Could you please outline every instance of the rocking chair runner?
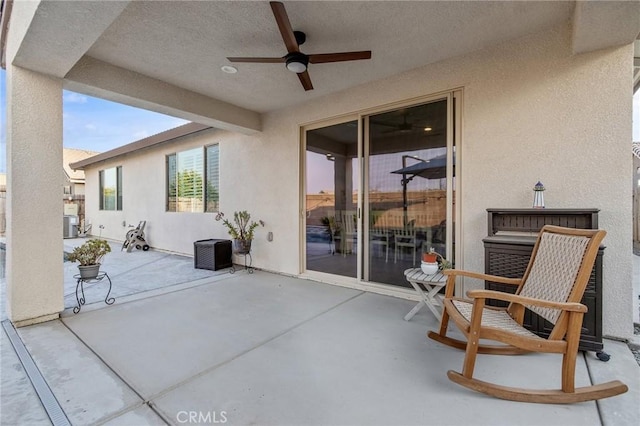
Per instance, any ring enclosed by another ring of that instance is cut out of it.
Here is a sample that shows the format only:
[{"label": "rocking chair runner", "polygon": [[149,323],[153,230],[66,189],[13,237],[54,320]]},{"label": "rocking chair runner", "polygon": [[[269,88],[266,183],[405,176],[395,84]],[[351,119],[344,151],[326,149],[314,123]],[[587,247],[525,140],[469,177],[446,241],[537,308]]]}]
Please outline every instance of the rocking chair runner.
[{"label": "rocking chair runner", "polygon": [[[588,308],[580,303],[591,273],[599,245],[607,232],[600,230],[580,230],[547,225],[541,230],[533,250],[530,262],[522,279],[513,279],[457,270],[443,271],[448,277],[444,302],[444,309],[439,332],[429,331],[428,336],[437,341],[466,351],[462,374],[451,370],[447,374],[449,379],[463,386],[496,397],[515,401],[545,403],[571,403],[599,399],[625,393],[628,389],[626,385],[617,380],[601,384],[579,388],[575,388],[575,366],[583,316]],[[520,354],[528,352],[558,353],[563,355],[561,389],[547,390],[532,390],[508,387],[473,379],[473,373],[477,354]],[[516,293],[512,294],[488,290],[473,290],[466,293],[471,300],[454,297],[455,276],[463,276],[518,286]],[[526,307],[555,325],[547,339],[537,336],[522,326]],[[466,337],[467,342],[447,337],[447,329],[450,318]],[[485,306],[485,299],[496,299],[511,303],[506,309]],[[480,339],[500,341],[506,345],[480,345]]]}]

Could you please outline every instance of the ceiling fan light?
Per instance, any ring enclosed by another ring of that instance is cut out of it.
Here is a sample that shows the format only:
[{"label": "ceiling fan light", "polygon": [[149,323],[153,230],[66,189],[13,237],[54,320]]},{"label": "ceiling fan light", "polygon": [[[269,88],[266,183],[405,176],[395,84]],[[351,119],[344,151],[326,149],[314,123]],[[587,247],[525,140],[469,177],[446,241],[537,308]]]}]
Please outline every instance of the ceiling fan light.
[{"label": "ceiling fan light", "polygon": [[306,71],[307,67],[306,63],[295,61],[297,60],[292,60],[286,64],[287,69],[293,72],[298,73],[302,73]]},{"label": "ceiling fan light", "polygon": [[308,57],[303,54],[294,52],[288,55],[286,59],[286,65],[287,69],[293,72],[298,73],[304,73],[307,69],[308,61]]}]

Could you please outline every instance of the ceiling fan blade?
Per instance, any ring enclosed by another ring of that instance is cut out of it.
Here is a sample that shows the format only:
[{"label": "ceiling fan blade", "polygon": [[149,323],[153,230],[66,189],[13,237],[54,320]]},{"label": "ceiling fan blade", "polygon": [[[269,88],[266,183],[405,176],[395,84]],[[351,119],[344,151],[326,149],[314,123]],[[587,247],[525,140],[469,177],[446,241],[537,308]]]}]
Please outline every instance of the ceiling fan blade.
[{"label": "ceiling fan blade", "polygon": [[313,90],[313,86],[308,71],[304,71],[303,73],[299,73],[297,74],[300,81],[305,90],[306,91]]},{"label": "ceiling fan blade", "polygon": [[380,133],[385,134],[404,133],[409,132],[412,130],[410,129],[404,128],[400,128],[396,127],[391,129],[384,130]]},{"label": "ceiling fan blade", "polygon": [[227,59],[231,62],[257,63],[284,63],[286,58],[259,57],[228,57]]},{"label": "ceiling fan blade", "polygon": [[308,55],[310,63],[316,64],[320,63],[339,62],[344,61],[363,60],[371,58],[371,51],[357,51],[355,52],[329,53],[325,54],[314,54]]},{"label": "ceiling fan blade", "polygon": [[280,32],[288,52],[288,53],[299,52],[299,46],[295,36],[283,3],[272,1],[270,4]]},{"label": "ceiling fan blade", "polygon": [[391,123],[389,123],[378,121],[370,120],[370,123],[376,125],[389,127],[396,128],[400,125],[397,124]]}]

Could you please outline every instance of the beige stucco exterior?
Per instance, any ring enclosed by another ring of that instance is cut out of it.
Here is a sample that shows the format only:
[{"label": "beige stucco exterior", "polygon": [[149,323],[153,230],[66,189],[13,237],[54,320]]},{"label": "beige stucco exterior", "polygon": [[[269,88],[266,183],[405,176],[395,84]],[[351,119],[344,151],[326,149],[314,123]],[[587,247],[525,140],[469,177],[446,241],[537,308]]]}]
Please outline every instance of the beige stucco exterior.
[{"label": "beige stucco exterior", "polygon": [[[63,273],[61,252],[62,224],[62,214],[60,165],[62,161],[62,84],[61,80],[10,65],[7,69],[7,102],[8,106],[7,151],[8,180],[7,193],[7,254],[6,258],[7,290],[7,313],[13,322],[20,325],[56,318],[63,307]],[[41,118],[33,121],[33,116]]]},{"label": "beige stucco exterior", "polygon": [[[300,273],[301,234],[301,204],[300,127],[307,124],[457,89],[463,91],[461,140],[457,159],[460,184],[462,262],[458,266],[477,271],[485,269],[482,239],[486,234],[486,208],[531,207],[534,183],[540,179],[546,186],[545,200],[548,207],[595,207],[600,209],[599,226],[607,231],[604,267],[603,334],[622,338],[632,335],[631,238],[632,211],[628,188],[632,168],[630,156],[632,93],[632,45],[573,55],[569,23],[520,39],[424,67],[262,116],[262,132],[250,135],[212,129],[171,143],[109,160],[86,169],[87,217],[95,226],[103,224],[102,236],[122,240],[127,229],[122,225],[147,220],[147,235],[153,247],[191,255],[194,240],[226,236],[226,232],[210,213],[165,213],[165,154],[214,143],[220,143],[220,205],[222,211],[249,210],[253,217],[267,222],[254,243],[254,266],[295,276]],[[97,170],[118,165],[123,167],[123,212],[98,212]],[[274,232],[272,243],[265,239],[268,231]],[[468,282],[466,288],[481,284]]]},{"label": "beige stucco exterior", "polygon": [[632,185],[631,189],[632,193],[633,217],[632,219],[633,223],[633,235],[634,249],[637,249],[637,247],[640,242],[640,159],[638,156],[638,148],[640,148],[640,142],[634,142],[634,152],[632,156],[633,167],[632,168]]}]

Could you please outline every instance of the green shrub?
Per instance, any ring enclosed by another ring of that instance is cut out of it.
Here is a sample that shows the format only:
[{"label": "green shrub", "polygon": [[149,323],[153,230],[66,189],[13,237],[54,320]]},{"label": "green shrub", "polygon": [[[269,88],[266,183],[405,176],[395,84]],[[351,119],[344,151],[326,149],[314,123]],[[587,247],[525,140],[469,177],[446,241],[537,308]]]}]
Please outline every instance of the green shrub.
[{"label": "green shrub", "polygon": [[68,260],[72,262],[78,262],[82,266],[86,266],[99,264],[102,258],[111,251],[110,246],[106,240],[100,239],[92,239],[77,247],[68,255]]}]

